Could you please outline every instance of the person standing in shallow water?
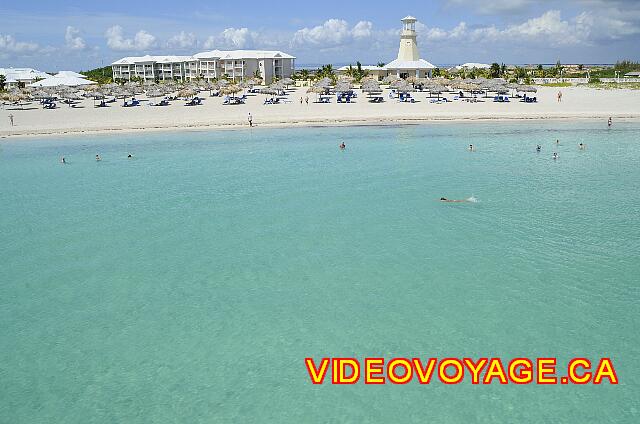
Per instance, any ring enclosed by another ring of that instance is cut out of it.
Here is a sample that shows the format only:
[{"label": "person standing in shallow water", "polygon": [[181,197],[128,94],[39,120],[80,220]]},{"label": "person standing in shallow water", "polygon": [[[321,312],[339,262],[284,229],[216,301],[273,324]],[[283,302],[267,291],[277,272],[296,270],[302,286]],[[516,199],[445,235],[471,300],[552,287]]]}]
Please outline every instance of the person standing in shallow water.
[{"label": "person standing in shallow water", "polygon": [[248,122],[251,128],[253,126],[252,121],[252,117],[251,113],[248,113]]},{"label": "person standing in shallow water", "polygon": [[611,127],[612,125],[612,119],[613,118],[609,117],[608,122],[608,127]]}]

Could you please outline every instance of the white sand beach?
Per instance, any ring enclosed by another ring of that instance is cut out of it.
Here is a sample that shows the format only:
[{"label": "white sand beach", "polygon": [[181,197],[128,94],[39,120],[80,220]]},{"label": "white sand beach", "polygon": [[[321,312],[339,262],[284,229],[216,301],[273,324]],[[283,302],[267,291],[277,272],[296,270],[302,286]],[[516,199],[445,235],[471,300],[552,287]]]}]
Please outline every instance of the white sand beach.
[{"label": "white sand beach", "polygon": [[[510,103],[494,103],[491,98],[478,98],[482,102],[472,103],[457,100],[442,104],[431,103],[427,92],[412,93],[417,103],[401,103],[388,97],[389,91],[384,92],[385,102],[378,104],[368,102],[366,96],[358,90],[359,96],[352,104],[336,103],[335,95],[329,104],[315,103],[316,94],[307,93],[307,88],[299,88],[289,91],[288,103],[269,105],[262,104],[268,96],[260,94],[250,95],[245,105],[224,105],[221,97],[209,97],[207,92],[200,93],[200,97],[206,97],[201,106],[186,107],[184,100],[178,100],[165,107],[150,107],[144,96],[140,107],[123,108],[121,99],[105,108],[94,108],[93,100],[83,100],[74,109],[60,102],[55,110],[45,110],[35,101],[22,109],[4,105],[0,122],[0,137],[76,134],[95,132],[183,129],[230,128],[248,126],[247,117],[251,112],[255,127],[284,126],[370,124],[381,124],[447,120],[575,119],[640,119],[640,90],[600,90],[582,87],[559,88],[549,87],[539,87],[536,95],[538,103],[523,103],[514,98]],[[558,102],[556,96],[559,90],[563,92],[562,102]],[[300,99],[309,96],[309,104],[300,104]],[[9,115],[13,115],[14,126],[10,125]],[[449,99],[453,99],[453,94],[447,93]]]}]

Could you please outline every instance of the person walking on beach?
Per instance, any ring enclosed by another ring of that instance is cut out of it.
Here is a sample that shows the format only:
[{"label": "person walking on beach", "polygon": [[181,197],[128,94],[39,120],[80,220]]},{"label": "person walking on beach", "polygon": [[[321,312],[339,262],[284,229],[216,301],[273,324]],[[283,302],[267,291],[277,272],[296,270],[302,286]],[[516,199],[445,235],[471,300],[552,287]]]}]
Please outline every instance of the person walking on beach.
[{"label": "person walking on beach", "polygon": [[300,103],[302,106],[303,102],[303,97],[300,97]]},{"label": "person walking on beach", "polygon": [[7,117],[9,117],[10,125],[10,126],[14,126],[14,116],[15,115],[11,114]]},{"label": "person walking on beach", "polygon": [[558,98],[558,102],[561,102],[562,100],[562,92],[560,91],[558,91],[557,98]]},{"label": "person walking on beach", "polygon": [[305,101],[308,106],[309,102],[309,97],[307,96],[306,95],[305,100]]},{"label": "person walking on beach", "polygon": [[252,117],[251,113],[248,113],[248,122],[251,128],[253,126],[252,121]]}]

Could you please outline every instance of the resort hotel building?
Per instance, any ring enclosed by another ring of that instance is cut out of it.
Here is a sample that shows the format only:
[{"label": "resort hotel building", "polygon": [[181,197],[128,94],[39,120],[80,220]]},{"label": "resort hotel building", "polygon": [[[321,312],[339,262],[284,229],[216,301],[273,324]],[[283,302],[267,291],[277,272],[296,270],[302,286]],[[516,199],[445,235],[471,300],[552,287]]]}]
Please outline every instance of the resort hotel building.
[{"label": "resort hotel building", "polygon": [[[431,78],[433,70],[437,67],[427,61],[420,58],[420,54],[418,48],[416,26],[417,19],[411,16],[407,16],[401,20],[403,27],[400,39],[400,44],[397,58],[384,66],[362,66],[371,76],[380,80],[389,75],[393,75],[401,78],[416,77],[421,78],[426,77]],[[337,70],[343,74],[349,67],[341,67]]]},{"label": "resort hotel building", "polygon": [[129,80],[133,77],[139,77],[146,81],[187,80],[203,79],[208,81],[225,77],[235,80],[239,80],[259,76],[267,84],[280,79],[293,76],[295,66],[295,57],[280,51],[240,50],[226,51],[214,50],[196,54],[192,56],[154,56],[126,57],[112,63],[113,79]]}]

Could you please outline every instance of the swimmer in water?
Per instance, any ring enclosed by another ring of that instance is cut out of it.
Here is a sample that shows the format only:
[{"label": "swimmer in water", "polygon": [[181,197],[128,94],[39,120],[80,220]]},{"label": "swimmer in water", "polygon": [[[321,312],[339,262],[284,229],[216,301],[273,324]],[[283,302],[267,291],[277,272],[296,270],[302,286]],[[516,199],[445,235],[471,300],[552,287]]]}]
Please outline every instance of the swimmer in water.
[{"label": "swimmer in water", "polygon": [[101,161],[101,157],[97,154],[95,158],[97,162],[98,161]]},{"label": "swimmer in water", "polygon": [[559,145],[559,139],[556,140],[556,145]]},{"label": "swimmer in water", "polygon": [[586,145],[582,143],[579,143],[579,148],[580,150],[584,150],[586,147]]},{"label": "swimmer in water", "polygon": [[128,154],[127,158],[131,159],[133,156],[130,154]]},{"label": "swimmer in water", "polygon": [[555,151],[553,154],[553,158],[554,160],[558,158],[558,155]]},{"label": "swimmer in water", "polygon": [[472,202],[474,201],[470,199],[472,198],[464,199],[448,199],[444,197],[442,197],[438,200],[442,202],[457,203],[461,203]]},{"label": "swimmer in water", "polygon": [[342,142],[339,146],[340,149],[343,150],[347,147],[346,146],[344,142]]},{"label": "swimmer in water", "polygon": [[536,148],[536,151],[539,152],[541,151],[541,146],[538,144]]},{"label": "swimmer in water", "polygon": [[62,164],[66,164],[67,163],[65,158],[63,155],[60,160],[61,165]]},{"label": "swimmer in water", "polygon": [[471,151],[475,151],[475,148],[473,144],[470,144],[468,150]]}]

